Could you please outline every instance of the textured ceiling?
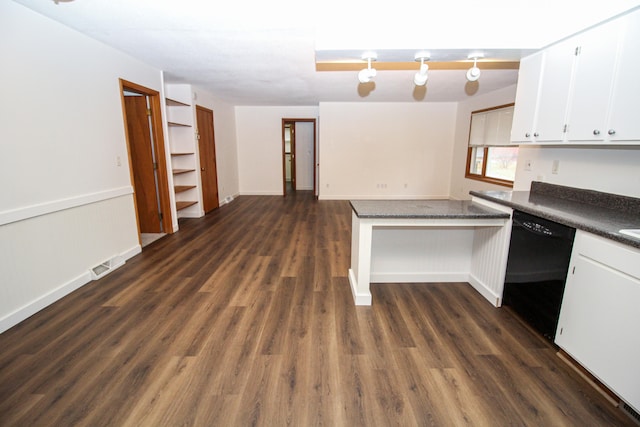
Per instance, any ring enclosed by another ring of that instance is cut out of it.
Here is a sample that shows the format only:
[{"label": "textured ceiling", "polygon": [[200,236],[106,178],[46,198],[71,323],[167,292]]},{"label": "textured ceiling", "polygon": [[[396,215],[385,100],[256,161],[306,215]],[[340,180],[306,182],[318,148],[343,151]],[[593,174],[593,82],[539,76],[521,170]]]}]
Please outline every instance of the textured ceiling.
[{"label": "textured ceiling", "polygon": [[517,69],[484,69],[479,82],[471,84],[466,81],[464,69],[430,71],[426,89],[413,86],[413,70],[380,70],[373,84],[358,85],[357,71],[316,71],[316,54],[379,49],[410,51],[424,49],[463,51],[508,49],[518,57],[638,5],[637,1],[622,0],[592,3],[586,8],[583,0],[549,1],[501,0],[432,2],[399,0],[382,7],[367,2],[287,0],[225,2],[198,0],[60,0],[57,4],[50,0],[14,0],[21,4],[165,71],[165,81],[192,83],[235,105],[316,105],[321,101],[437,102],[458,101],[517,83]]}]

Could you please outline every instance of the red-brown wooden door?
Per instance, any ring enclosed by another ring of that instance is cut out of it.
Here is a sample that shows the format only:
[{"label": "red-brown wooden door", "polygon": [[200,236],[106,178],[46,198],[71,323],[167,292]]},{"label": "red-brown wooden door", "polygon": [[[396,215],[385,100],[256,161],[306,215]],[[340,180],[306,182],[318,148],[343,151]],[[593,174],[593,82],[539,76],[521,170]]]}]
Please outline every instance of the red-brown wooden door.
[{"label": "red-brown wooden door", "polygon": [[214,129],[214,122],[213,111],[197,105],[196,108],[196,113],[201,174],[203,205],[204,212],[207,213],[219,207],[217,175]]},{"label": "red-brown wooden door", "polygon": [[140,229],[140,233],[162,233],[154,168],[154,161],[146,96],[125,96],[124,98],[133,174],[133,183]]}]

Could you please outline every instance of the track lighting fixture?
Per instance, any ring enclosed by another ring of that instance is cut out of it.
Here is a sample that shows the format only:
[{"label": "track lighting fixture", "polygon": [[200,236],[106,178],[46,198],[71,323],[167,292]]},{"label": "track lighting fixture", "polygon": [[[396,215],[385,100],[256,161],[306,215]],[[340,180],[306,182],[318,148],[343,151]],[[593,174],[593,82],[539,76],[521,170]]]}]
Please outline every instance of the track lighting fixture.
[{"label": "track lighting fixture", "polygon": [[420,67],[419,71],[415,73],[414,78],[414,84],[417,86],[425,86],[428,79],[428,74],[427,74],[429,66],[424,62],[430,60],[430,55],[425,52],[417,52],[414,58],[416,61],[420,61]]},{"label": "track lighting fixture", "polygon": [[[456,59],[457,54],[438,55],[438,53],[435,54],[435,63],[433,66],[439,70],[448,68],[442,67],[442,64],[448,62],[462,62],[473,61],[473,66],[466,71],[466,79],[470,82],[474,82],[479,80],[481,74],[481,70],[478,66],[478,60],[485,60],[485,53],[478,52],[474,52],[467,55],[466,60],[462,59]],[[426,62],[434,59],[431,55],[434,51],[418,51],[414,56],[414,60],[421,63],[419,69],[413,76],[413,81],[415,86],[426,86],[428,79],[428,74],[430,67]],[[362,54],[361,59],[367,62],[366,68],[362,69],[358,72],[358,79],[361,84],[371,83],[377,74],[377,70],[372,67],[372,61],[376,61],[378,57],[377,53],[372,51],[367,51]],[[387,70],[398,69],[408,69],[406,68],[389,66],[389,62],[399,62],[397,58],[393,58],[395,61],[389,61],[388,54],[384,53],[384,61],[380,64],[380,68]],[[460,69],[459,64],[450,69]]]},{"label": "track lighting fixture", "polygon": [[474,63],[473,67],[468,70],[466,74],[466,77],[468,81],[473,82],[478,80],[481,74],[480,70],[477,66],[477,59],[482,58],[485,56],[481,54],[472,54],[468,56],[468,59],[473,59]]},{"label": "track lighting fixture", "polygon": [[377,55],[373,52],[365,52],[362,57],[363,60],[367,60],[368,65],[367,68],[361,70],[358,74],[358,78],[360,83],[366,83],[371,82],[377,73],[376,69],[371,68],[371,62],[377,60]]}]

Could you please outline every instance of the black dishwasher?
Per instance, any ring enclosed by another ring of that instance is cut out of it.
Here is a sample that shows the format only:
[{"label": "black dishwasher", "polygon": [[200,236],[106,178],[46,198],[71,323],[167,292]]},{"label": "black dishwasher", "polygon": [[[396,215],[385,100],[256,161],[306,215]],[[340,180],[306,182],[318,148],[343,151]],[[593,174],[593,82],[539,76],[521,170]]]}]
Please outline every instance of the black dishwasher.
[{"label": "black dishwasher", "polygon": [[531,326],[549,340],[554,340],[575,233],[576,229],[519,211],[514,211],[509,253],[507,264],[503,297],[503,304],[509,307]]}]

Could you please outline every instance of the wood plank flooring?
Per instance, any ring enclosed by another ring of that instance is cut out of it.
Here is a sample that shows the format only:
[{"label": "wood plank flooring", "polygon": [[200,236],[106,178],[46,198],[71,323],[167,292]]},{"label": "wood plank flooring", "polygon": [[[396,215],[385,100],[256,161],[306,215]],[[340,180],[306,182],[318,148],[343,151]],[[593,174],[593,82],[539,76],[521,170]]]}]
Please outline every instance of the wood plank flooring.
[{"label": "wood plank flooring", "polygon": [[200,219],[181,221],[179,232],[153,243],[126,265],[100,280],[91,283],[0,335],[0,426],[460,426],[601,426],[634,425],[627,416],[610,404],[558,358],[555,349],[526,328],[505,309],[495,309],[467,284],[389,284],[372,286],[374,306],[354,307],[346,275],[350,256],[350,209],[347,201],[316,201],[309,192],[287,197],[244,196]]}]

